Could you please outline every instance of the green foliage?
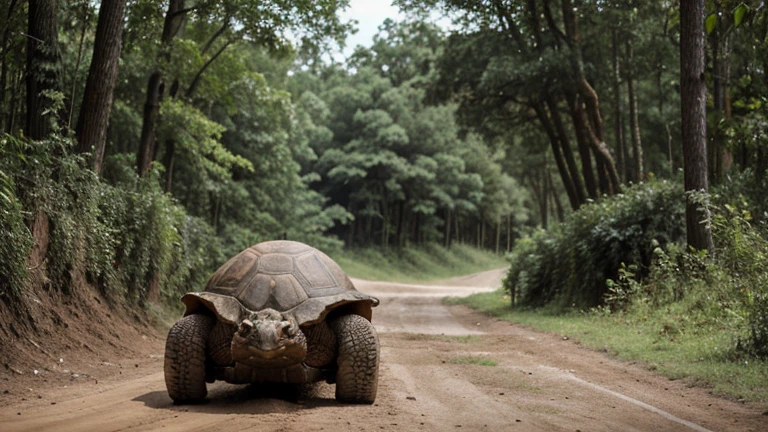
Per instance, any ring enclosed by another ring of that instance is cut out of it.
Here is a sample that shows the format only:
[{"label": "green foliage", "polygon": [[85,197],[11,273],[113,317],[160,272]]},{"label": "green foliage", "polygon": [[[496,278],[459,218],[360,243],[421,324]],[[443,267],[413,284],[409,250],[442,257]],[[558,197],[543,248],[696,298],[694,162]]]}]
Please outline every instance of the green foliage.
[{"label": "green foliage", "polygon": [[654,181],[629,187],[620,195],[585,206],[571,215],[561,224],[547,231],[541,230],[519,241],[509,255],[511,266],[504,284],[516,303],[529,306],[541,306],[554,303],[562,307],[592,307],[603,303],[606,292],[622,277],[626,278],[631,270],[641,276],[646,274],[651,263],[654,249],[679,242],[685,235],[683,197],[680,187],[666,181]]},{"label": "green foliage", "polygon": [[25,224],[26,216],[20,201],[16,195],[16,187],[12,174],[17,165],[25,159],[23,142],[6,135],[0,138],[0,258],[0,299],[12,304],[20,301],[23,284],[28,274],[27,261],[34,242],[31,233]]},{"label": "green foliage", "polygon": [[606,313],[622,311],[637,317],[652,317],[659,322],[659,331],[672,339],[682,334],[701,335],[714,331],[727,333],[731,347],[720,347],[720,354],[736,360],[744,356],[768,359],[768,282],[764,265],[768,252],[768,245],[763,228],[755,226],[746,201],[742,196],[725,194],[727,187],[714,196],[715,203],[711,207],[715,249],[712,254],[688,251],[675,244],[655,248],[653,263],[643,280],[629,267],[622,266],[618,280],[609,284],[609,292],[605,298],[607,307],[601,310]]},{"label": "green foliage", "polygon": [[449,299],[451,304],[463,304],[500,319],[522,324],[544,332],[558,334],[591,349],[607,353],[624,361],[639,362],[651,370],[675,380],[684,380],[687,385],[706,386],[715,394],[734,399],[759,402],[768,402],[768,376],[765,372],[768,361],[733,354],[734,328],[729,325],[728,313],[723,313],[718,303],[728,288],[722,289],[702,282],[696,291],[689,290],[683,301],[650,307],[647,303],[636,302],[626,310],[612,311],[607,307],[585,312],[552,313],[552,309],[529,310],[509,307],[510,296],[503,291],[475,294],[469,297]]},{"label": "green foliage", "polygon": [[404,282],[422,282],[432,280],[445,279],[486,270],[501,268],[506,264],[502,257],[467,245],[454,244],[449,248],[445,248],[436,244],[425,244],[400,250],[382,250],[378,248],[361,248],[329,251],[329,255],[350,275],[354,277],[371,280],[380,280]]},{"label": "green foliage", "polygon": [[[0,153],[0,170],[8,184],[15,187],[11,202],[3,206],[3,243],[4,252],[0,261],[1,277],[10,290],[2,292],[18,302],[27,282],[27,261],[32,247],[32,237],[29,228],[41,214],[48,220],[48,228],[43,224],[35,236],[43,244],[48,243],[43,265],[48,279],[47,288],[69,294],[81,288],[78,275],[82,275],[116,302],[129,301],[142,304],[152,295],[158,294],[170,299],[194,287],[200,287],[212,269],[223,260],[219,252],[220,246],[211,228],[205,222],[187,215],[184,209],[161,191],[157,177],[138,179],[126,161],[120,158],[113,158],[106,163],[117,183],[111,185],[100,181],[92,171],[88,170],[82,157],[68,154],[72,144],[68,141],[54,138],[46,141],[30,142],[5,136]],[[155,286],[158,292],[150,292]]]},{"label": "green foliage", "polygon": [[162,140],[175,140],[181,153],[187,156],[190,161],[198,168],[203,170],[216,179],[225,179],[230,177],[232,168],[237,167],[250,171],[254,169],[252,163],[240,156],[234,155],[221,144],[220,139],[226,128],[210,120],[197,109],[179,100],[169,98],[162,103],[160,111],[161,119],[157,137]]}]

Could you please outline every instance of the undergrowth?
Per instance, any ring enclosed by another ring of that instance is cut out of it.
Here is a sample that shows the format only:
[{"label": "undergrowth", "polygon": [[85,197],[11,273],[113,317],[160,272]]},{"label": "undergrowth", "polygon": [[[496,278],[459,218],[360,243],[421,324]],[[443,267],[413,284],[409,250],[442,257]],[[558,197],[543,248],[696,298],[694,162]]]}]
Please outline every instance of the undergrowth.
[{"label": "undergrowth", "polygon": [[[765,270],[768,247],[765,222],[753,218],[754,203],[740,193],[748,179],[739,178],[723,185],[705,201],[710,214],[715,248],[711,251],[690,251],[684,244],[684,232],[677,232],[674,227],[681,215],[682,194],[662,182],[635,186],[624,195],[584,207],[560,226],[549,232],[542,231],[518,244],[510,255],[511,267],[502,292],[476,295],[459,301],[500,317],[578,338],[591,347],[613,353],[621,358],[642,361],[666,375],[712,386],[717,393],[740,399],[768,401],[768,274]],[[630,241],[629,236],[633,231],[637,237]]]},{"label": "undergrowth", "polygon": [[[58,138],[36,142],[5,136],[0,141],[0,178],[3,182],[0,244],[3,254],[0,260],[0,295],[11,304],[21,304],[24,290],[28,288],[30,270],[44,271],[46,289],[68,294],[78,288],[75,276],[79,273],[114,302],[144,304],[151,294],[167,299],[176,298],[191,287],[198,287],[221,259],[218,244],[212,229],[204,220],[188,216],[183,208],[160,189],[156,171],[150,176],[141,179],[132,172],[130,161],[117,159],[108,161],[105,170],[110,173],[111,182],[101,180],[87,167],[83,156],[70,154],[72,142]],[[49,240],[42,269],[29,269],[27,263],[33,243],[34,236]],[[33,233],[35,219],[43,217],[48,223],[47,232]]]},{"label": "undergrowth", "polygon": [[683,191],[679,185],[666,181],[654,182],[627,187],[622,194],[608,198],[598,203],[587,204],[569,216],[563,223],[546,230],[539,230],[531,236],[518,241],[510,255],[511,266],[504,286],[513,294],[512,301],[516,304],[539,307],[553,304],[563,307],[592,307],[600,304],[607,289],[605,281],[617,279],[622,264],[636,266],[638,276],[644,275],[651,263],[654,246],[665,245],[679,240],[685,235]]}]

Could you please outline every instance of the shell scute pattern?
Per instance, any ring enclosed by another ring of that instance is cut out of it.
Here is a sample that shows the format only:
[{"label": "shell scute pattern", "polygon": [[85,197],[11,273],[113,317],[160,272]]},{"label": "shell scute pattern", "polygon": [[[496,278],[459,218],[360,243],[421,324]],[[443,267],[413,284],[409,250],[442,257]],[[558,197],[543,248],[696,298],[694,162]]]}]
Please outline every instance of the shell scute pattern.
[{"label": "shell scute pattern", "polygon": [[210,278],[206,291],[235,297],[249,309],[256,310],[271,308],[281,311],[289,310],[312,298],[320,298],[343,293],[354,289],[341,269],[328,257],[315,249],[299,243],[285,242],[278,243],[268,242],[257,245],[245,250],[230,260]]}]

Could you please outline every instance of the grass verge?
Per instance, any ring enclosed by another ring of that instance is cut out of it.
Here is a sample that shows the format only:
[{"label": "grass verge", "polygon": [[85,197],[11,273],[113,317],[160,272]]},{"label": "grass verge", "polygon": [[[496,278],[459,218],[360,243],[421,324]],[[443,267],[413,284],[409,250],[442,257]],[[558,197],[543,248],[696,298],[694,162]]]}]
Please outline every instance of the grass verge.
[{"label": "grass verge", "polygon": [[710,387],[713,394],[737,400],[756,402],[768,402],[768,362],[732,356],[734,337],[729,331],[714,326],[700,327],[695,331],[682,331],[674,326],[676,311],[672,308],[665,308],[655,313],[642,316],[631,313],[610,313],[602,311],[555,314],[545,310],[529,310],[513,309],[509,307],[509,298],[502,289],[491,293],[476,294],[465,298],[449,298],[445,302],[465,305],[492,316],[508,321],[530,326],[537,330],[549,332],[568,337],[592,349],[602,351],[622,360],[644,363],[648,368],[672,379],[681,379],[690,385]]},{"label": "grass verge", "polygon": [[427,245],[402,249],[394,249],[385,250],[377,248],[372,248],[345,250],[332,254],[332,258],[351,276],[358,278],[372,280],[407,282],[419,282],[449,278],[507,266],[508,264],[502,256],[466,245],[455,244],[448,249],[438,245]]},{"label": "grass verge", "polygon": [[455,364],[469,365],[492,366],[497,366],[497,362],[493,360],[484,357],[476,356],[464,356],[460,357],[455,357],[450,360],[450,363]]}]

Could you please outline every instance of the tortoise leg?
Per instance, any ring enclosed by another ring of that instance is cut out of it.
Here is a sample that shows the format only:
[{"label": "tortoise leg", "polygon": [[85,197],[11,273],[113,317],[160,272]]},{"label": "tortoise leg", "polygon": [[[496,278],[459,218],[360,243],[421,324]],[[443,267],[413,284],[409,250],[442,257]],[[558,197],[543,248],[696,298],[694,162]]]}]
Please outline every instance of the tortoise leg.
[{"label": "tortoise leg", "polygon": [[311,367],[320,368],[328,366],[335,360],[337,349],[337,342],[335,334],[324,320],[314,325],[300,328],[307,338],[307,354],[304,363]]},{"label": "tortoise leg", "polygon": [[375,401],[378,383],[379,349],[379,344],[376,330],[369,321],[359,315],[345,315],[331,320],[330,325],[336,336],[338,343],[338,348],[336,384],[336,399],[341,402],[371,404]]},{"label": "tortoise leg", "polygon": [[209,357],[213,362],[215,366],[230,366],[233,362],[231,347],[233,336],[236,330],[235,326],[225,323],[221,320],[217,320],[209,334],[208,339],[208,351]]},{"label": "tortoise leg", "polygon": [[202,402],[207,394],[205,378],[206,368],[206,340],[215,322],[215,318],[205,315],[194,314],[185,317],[176,322],[169,332],[166,343],[166,347],[164,369],[166,385],[169,395],[175,404],[197,403]]}]

